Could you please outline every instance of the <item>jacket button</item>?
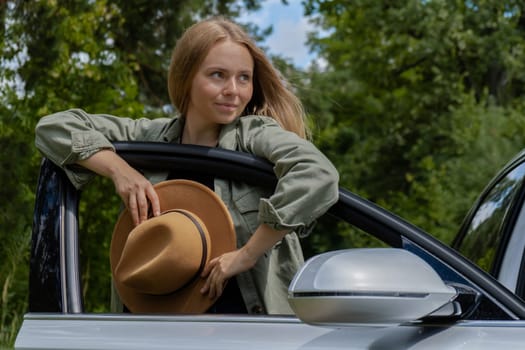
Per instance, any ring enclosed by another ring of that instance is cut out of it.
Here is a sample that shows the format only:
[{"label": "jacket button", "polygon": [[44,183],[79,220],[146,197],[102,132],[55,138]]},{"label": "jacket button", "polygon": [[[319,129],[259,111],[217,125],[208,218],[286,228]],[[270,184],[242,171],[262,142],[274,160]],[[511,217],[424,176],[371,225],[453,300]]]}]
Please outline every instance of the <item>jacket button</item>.
[{"label": "jacket button", "polygon": [[263,313],[263,309],[262,306],[258,305],[254,305],[256,306],[253,306],[251,310],[253,312],[251,313],[257,314],[261,314]]}]

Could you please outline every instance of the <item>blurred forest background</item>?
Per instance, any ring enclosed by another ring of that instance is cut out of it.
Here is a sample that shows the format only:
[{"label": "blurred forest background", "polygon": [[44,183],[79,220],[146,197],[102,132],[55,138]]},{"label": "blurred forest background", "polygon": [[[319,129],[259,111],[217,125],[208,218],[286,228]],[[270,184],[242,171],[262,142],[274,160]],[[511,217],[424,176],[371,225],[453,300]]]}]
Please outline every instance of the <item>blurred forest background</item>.
[{"label": "blurred forest background", "polygon": [[[525,3],[521,0],[331,0],[301,0],[305,16],[323,29],[310,34],[309,47],[318,55],[321,63],[300,70],[284,57],[273,56],[274,63],[290,81],[305,104],[313,131],[314,142],[337,166],[341,174],[341,185],[402,216],[445,242],[450,242],[468,209],[484,186],[500,167],[525,145]],[[218,13],[239,20],[241,14],[256,10],[265,0],[75,0],[7,1],[0,1],[0,151],[0,346],[12,346],[27,305],[28,269],[33,203],[41,156],[34,147],[34,126],[42,115],[78,106],[93,114],[101,112],[130,117],[157,117],[169,114],[166,76],[171,50],[182,31],[199,18]],[[113,191],[112,184],[100,179],[83,193],[81,239],[84,293],[88,296],[85,307],[94,312],[107,311],[109,294],[108,250],[111,230],[119,205],[116,196],[108,199],[107,194]],[[331,234],[305,241],[305,249],[310,252],[367,244],[348,232]],[[260,43],[271,29],[243,23]]]}]

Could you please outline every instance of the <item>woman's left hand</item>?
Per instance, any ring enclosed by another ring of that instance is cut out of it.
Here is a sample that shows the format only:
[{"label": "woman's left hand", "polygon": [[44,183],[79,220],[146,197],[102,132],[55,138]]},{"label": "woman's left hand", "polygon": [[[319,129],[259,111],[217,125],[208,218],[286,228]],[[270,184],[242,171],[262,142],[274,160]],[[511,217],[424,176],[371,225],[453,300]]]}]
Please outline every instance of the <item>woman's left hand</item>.
[{"label": "woman's left hand", "polygon": [[254,266],[257,259],[253,259],[244,247],[237,250],[223,254],[211,260],[205,268],[201,276],[203,278],[207,278],[206,282],[201,290],[201,294],[208,294],[209,298],[212,299],[218,298],[222,293],[225,285],[228,279],[240,273],[248,270]]},{"label": "woman's left hand", "polygon": [[261,224],[245,245],[239,249],[231,252],[225,253],[211,260],[205,268],[201,276],[207,279],[201,291],[202,294],[207,294],[212,299],[218,298],[222,294],[226,281],[230,278],[253,267],[261,256],[283,238],[289,230],[284,230],[278,231],[265,224]]}]

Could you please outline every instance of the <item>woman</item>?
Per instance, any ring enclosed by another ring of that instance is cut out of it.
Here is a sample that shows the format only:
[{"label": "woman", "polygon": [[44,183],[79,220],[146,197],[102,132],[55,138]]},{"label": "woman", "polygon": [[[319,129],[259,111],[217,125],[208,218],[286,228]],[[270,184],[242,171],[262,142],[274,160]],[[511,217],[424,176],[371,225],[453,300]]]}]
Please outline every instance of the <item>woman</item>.
[{"label": "woman", "polygon": [[[266,193],[261,189],[241,183],[233,183],[220,179],[209,179],[208,183],[227,205],[234,220],[238,242],[238,249],[213,259],[204,270],[202,277],[207,279],[201,292],[214,299],[222,295],[226,281],[232,278],[215,311],[284,314],[291,313],[287,300],[287,287],[297,269],[304,262],[298,236],[307,234],[315,221],[338,199],[338,174],[332,164],[307,140],[303,109],[299,100],[286,86],[280,76],[263,53],[239,26],[226,19],[214,18],[197,23],[189,28],[179,40],[174,50],[168,76],[168,87],[171,100],[180,115],[174,118],[144,119],[134,120],[107,115],[92,115],[80,110],[65,111],[42,118],[36,129],[36,144],[43,154],[64,169],[75,186],[80,189],[95,173],[111,178],[119,195],[130,211],[136,225],[146,220],[150,206],[154,216],[159,214],[159,200],[151,183],[166,179],[166,174],[147,175],[148,179],[130,166],[114,152],[112,141],[157,141],[218,147],[251,153],[267,159],[273,163],[278,182],[274,193]],[[237,300],[238,291],[243,296]]]}]

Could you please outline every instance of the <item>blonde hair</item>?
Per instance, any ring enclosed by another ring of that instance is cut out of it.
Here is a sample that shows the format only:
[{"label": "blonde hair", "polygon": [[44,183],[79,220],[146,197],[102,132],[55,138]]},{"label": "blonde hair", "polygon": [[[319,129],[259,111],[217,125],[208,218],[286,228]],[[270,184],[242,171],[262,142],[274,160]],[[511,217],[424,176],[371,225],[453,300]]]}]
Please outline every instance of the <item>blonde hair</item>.
[{"label": "blonde hair", "polygon": [[262,115],[272,117],[285,129],[293,132],[303,138],[307,137],[307,128],[305,122],[305,113],[301,102],[293,92],[288,88],[287,83],[281,75],[273,66],[262,50],[257,46],[246,32],[238,25],[224,18],[215,17],[197,23],[188,28],[178,41],[173,51],[168,77],[168,91],[172,103],[182,115],[186,114],[188,106],[192,81],[199,67],[214,44],[224,40],[231,40],[246,47],[249,51],[254,61],[253,88],[253,95],[242,115]]}]

